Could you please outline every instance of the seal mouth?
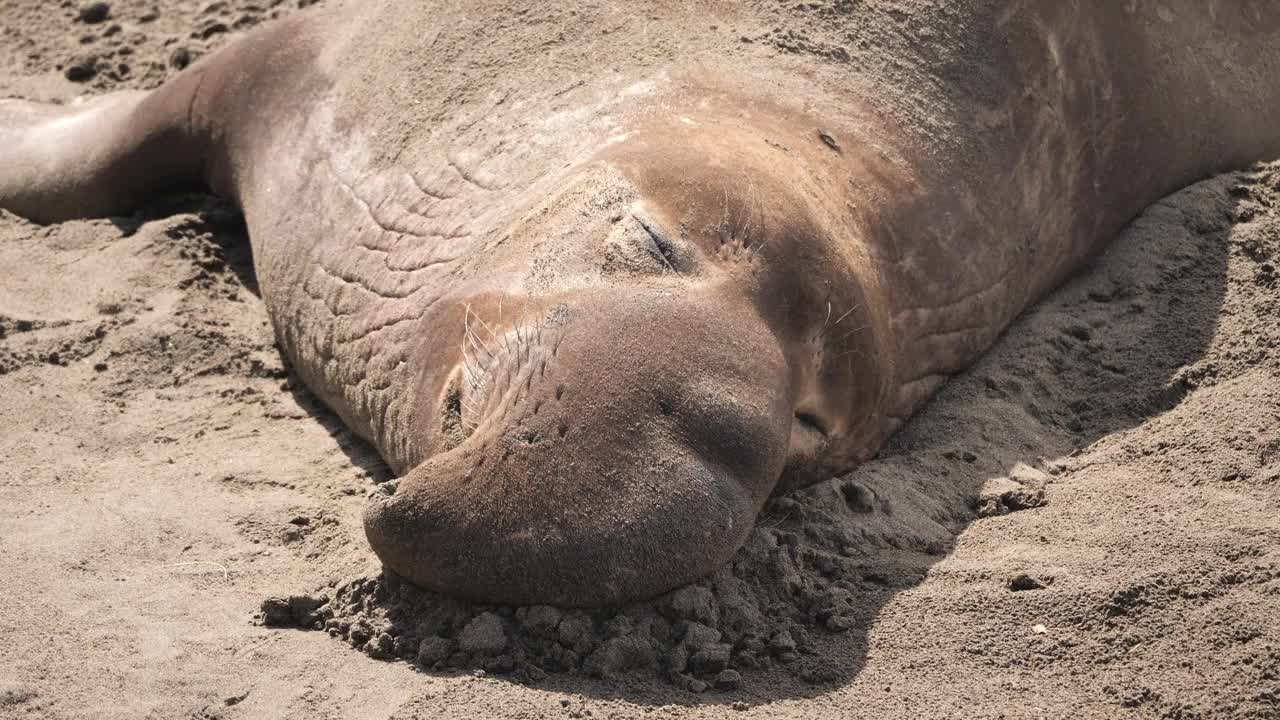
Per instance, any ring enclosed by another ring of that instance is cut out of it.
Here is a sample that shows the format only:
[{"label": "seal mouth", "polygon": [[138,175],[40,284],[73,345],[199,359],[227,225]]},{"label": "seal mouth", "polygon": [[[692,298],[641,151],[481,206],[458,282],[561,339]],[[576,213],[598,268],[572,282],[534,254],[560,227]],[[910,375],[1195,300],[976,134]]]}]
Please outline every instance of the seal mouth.
[{"label": "seal mouth", "polygon": [[502,306],[498,307],[498,319],[493,323],[486,322],[468,306],[464,318],[461,360],[446,393],[443,414],[446,422],[455,422],[462,440],[472,437],[488,423],[501,420],[531,392],[533,382],[546,376],[548,364],[558,352],[560,335],[557,331],[569,313],[562,303],[548,312],[522,312],[507,324],[503,319]]}]

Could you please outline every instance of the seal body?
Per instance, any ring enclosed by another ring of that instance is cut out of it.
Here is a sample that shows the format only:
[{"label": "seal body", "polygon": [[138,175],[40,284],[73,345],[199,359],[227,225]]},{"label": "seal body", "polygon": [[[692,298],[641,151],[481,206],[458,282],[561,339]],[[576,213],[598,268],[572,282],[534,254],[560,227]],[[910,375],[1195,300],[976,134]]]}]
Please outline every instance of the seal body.
[{"label": "seal body", "polygon": [[710,572],[733,556],[770,493],[823,480],[861,463],[952,374],[968,366],[1022,310],[1064,279],[1147,204],[1194,179],[1279,153],[1280,9],[1270,2],[837,3],[785,10],[768,3],[638,3],[610,11],[554,2],[513,14],[504,3],[454,5],[387,0],[312,10],[254,33],[149,94],[120,94],[65,108],[0,100],[0,206],[41,221],[117,212],[177,185],[205,185],[237,202],[246,216],[260,288],[282,348],[302,379],[401,475],[372,496],[365,518],[369,542],[387,567],[425,587],[495,603],[615,604],[656,594]]}]

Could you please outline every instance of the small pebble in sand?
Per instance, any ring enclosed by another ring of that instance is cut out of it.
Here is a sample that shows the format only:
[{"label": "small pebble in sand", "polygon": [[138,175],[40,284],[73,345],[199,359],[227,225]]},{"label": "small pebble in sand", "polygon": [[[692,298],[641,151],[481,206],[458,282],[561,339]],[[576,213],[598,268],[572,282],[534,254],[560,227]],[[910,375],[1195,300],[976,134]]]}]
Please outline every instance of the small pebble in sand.
[{"label": "small pebble in sand", "polygon": [[1044,589],[1047,585],[1047,582],[1038,578],[1025,574],[1020,574],[1008,580],[1008,589],[1013,592],[1019,592]]},{"label": "small pebble in sand", "polygon": [[845,480],[839,487],[848,507],[854,512],[863,513],[869,513],[874,511],[876,498],[874,491],[862,484],[852,480]]},{"label": "small pebble in sand", "polygon": [[419,646],[417,657],[419,663],[425,667],[429,668],[446,661],[454,650],[454,641],[438,636],[432,636],[422,640]]},{"label": "small pebble in sand", "polygon": [[92,55],[83,55],[72,59],[65,68],[64,73],[65,77],[72,82],[84,82],[93,78],[97,74],[96,63],[96,57]]},{"label": "small pebble in sand", "polygon": [[181,70],[187,67],[192,62],[192,55],[190,50],[185,47],[178,47],[170,54],[169,63],[173,68]]},{"label": "small pebble in sand", "polygon": [[89,2],[80,6],[78,16],[81,21],[88,24],[94,24],[103,22],[109,17],[111,8],[107,2]]},{"label": "small pebble in sand", "polygon": [[564,614],[559,610],[550,606],[542,605],[528,608],[522,615],[518,614],[523,629],[539,637],[554,637]]},{"label": "small pebble in sand", "polygon": [[783,630],[774,635],[770,642],[770,649],[776,654],[794,653],[797,649],[797,645],[789,631]]},{"label": "small pebble in sand", "polygon": [[740,673],[731,669],[722,670],[716,677],[715,682],[716,687],[723,690],[731,690],[736,689],[741,685],[742,677]]},{"label": "small pebble in sand", "polygon": [[305,595],[294,595],[286,597],[270,597],[261,602],[262,624],[269,627],[291,627],[310,628],[318,621],[322,622],[328,618],[327,613],[318,612],[324,604],[324,599]]},{"label": "small pebble in sand", "polygon": [[508,640],[500,618],[493,613],[487,612],[478,616],[466,625],[461,632],[458,639],[461,649],[469,654],[496,655],[500,653],[506,648]]},{"label": "small pebble in sand", "polygon": [[690,656],[689,664],[695,672],[705,675],[722,672],[727,666],[731,656],[731,646],[724,643],[716,643],[702,647]]}]

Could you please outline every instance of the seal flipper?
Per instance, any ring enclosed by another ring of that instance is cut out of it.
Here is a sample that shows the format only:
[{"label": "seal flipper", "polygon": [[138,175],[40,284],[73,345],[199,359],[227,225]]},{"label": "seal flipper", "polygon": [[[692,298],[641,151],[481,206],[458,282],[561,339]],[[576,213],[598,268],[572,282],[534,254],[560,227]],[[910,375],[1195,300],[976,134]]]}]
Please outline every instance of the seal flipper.
[{"label": "seal flipper", "polygon": [[0,207],[37,222],[51,222],[80,217],[97,217],[128,212],[152,194],[203,187],[207,145],[191,129],[190,112],[203,72],[195,68],[152,92],[126,91],[63,106],[19,100],[0,100]]}]

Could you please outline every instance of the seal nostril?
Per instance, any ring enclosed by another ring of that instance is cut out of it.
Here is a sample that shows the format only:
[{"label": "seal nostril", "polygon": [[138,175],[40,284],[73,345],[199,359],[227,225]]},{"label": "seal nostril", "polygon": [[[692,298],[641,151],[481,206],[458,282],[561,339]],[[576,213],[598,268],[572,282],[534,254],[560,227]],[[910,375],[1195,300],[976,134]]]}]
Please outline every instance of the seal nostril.
[{"label": "seal nostril", "polygon": [[796,412],[795,417],[796,421],[806,428],[825,437],[829,434],[826,427],[818,417],[812,413],[802,412]]},{"label": "seal nostril", "polygon": [[560,438],[564,438],[567,434],[568,430],[568,426],[562,422],[558,428],[558,434]]},{"label": "seal nostril", "polygon": [[674,409],[669,401],[665,399],[660,399],[658,402],[658,406],[661,413],[665,416],[670,416],[674,411]]},{"label": "seal nostril", "polygon": [[564,391],[564,384],[560,384],[556,386],[555,394],[555,398],[557,401],[562,399]]}]

